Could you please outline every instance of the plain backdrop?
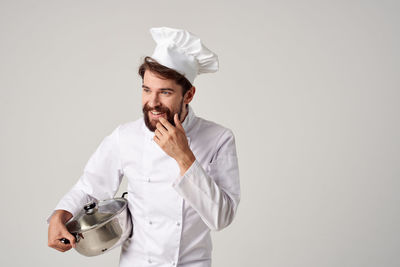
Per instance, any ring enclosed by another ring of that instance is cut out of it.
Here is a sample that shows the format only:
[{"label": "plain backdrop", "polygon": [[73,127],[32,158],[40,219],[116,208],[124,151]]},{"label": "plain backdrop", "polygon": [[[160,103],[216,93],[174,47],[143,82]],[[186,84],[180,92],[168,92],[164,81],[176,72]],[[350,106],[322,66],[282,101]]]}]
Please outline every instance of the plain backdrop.
[{"label": "plain backdrop", "polygon": [[[47,247],[47,217],[60,199],[79,178],[87,161],[104,137],[120,124],[141,117],[141,81],[136,71],[142,57],[152,54],[155,45],[149,33],[151,27],[165,26],[186,29],[201,37],[204,43],[219,55],[220,72],[199,76],[195,82],[197,90],[192,106],[198,116],[217,122],[232,129],[236,137],[241,179],[242,197],[236,218],[229,227],[219,232],[213,232],[213,266],[248,267],[311,267],[400,266],[400,91],[400,5],[398,1],[254,1],[175,1],[38,0],[34,1],[0,0],[0,153],[1,219],[0,266],[118,266],[119,248],[99,257],[87,258],[72,250],[63,254]],[[124,180],[120,192],[127,188]]]}]

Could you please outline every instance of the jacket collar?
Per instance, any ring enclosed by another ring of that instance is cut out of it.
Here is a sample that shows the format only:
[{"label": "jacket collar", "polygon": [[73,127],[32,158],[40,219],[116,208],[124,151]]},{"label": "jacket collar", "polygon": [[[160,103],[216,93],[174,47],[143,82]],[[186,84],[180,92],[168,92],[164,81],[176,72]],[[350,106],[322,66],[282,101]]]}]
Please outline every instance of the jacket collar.
[{"label": "jacket collar", "polygon": [[195,123],[195,119],[196,117],[192,108],[189,104],[188,107],[188,113],[186,117],[182,123],[182,125],[185,131],[185,133],[188,133],[191,128],[192,128]]},{"label": "jacket collar", "polygon": [[[189,104],[188,107],[188,113],[182,123],[182,125],[184,129],[187,136],[188,136],[188,133],[195,123],[196,116],[195,115],[193,110]],[[142,129],[144,132],[146,136],[146,138],[148,138],[152,140],[154,136],[154,132],[150,131],[147,127],[144,122],[144,117],[142,120]]]}]

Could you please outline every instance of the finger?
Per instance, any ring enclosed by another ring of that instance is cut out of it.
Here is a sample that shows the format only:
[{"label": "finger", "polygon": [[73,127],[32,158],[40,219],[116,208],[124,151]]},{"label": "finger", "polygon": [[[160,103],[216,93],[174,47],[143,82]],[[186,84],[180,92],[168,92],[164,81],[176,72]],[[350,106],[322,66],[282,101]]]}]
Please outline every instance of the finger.
[{"label": "finger", "polygon": [[184,129],[179,119],[179,117],[177,113],[175,113],[174,118],[175,124],[177,128],[183,131],[184,131]]},{"label": "finger", "polygon": [[[74,238],[69,239],[65,238],[64,239],[66,239],[70,242],[68,243],[63,243],[66,241],[61,241],[62,239],[60,238],[61,239],[57,239],[51,246],[51,247],[56,249],[65,251],[70,249],[74,247],[75,248],[75,242]],[[72,243],[73,241],[74,243]]]},{"label": "finger", "polygon": [[[64,238],[65,238],[69,240],[70,242],[70,244],[66,244],[72,246],[74,249],[76,246],[76,240],[75,236],[70,233],[65,227],[62,231],[62,237],[59,239]],[[61,243],[61,244],[65,245],[62,243]]]},{"label": "finger", "polygon": [[160,118],[159,121],[168,131],[173,131],[175,127],[164,118]]},{"label": "finger", "polygon": [[156,136],[159,138],[161,138],[163,135],[160,130],[156,129],[154,133],[155,133],[155,137]]},{"label": "finger", "polygon": [[157,123],[156,126],[157,130],[162,134],[160,135],[168,134],[168,132],[166,128],[160,123]]},{"label": "finger", "polygon": [[53,248],[61,252],[65,252],[67,250],[60,249],[62,248],[55,247]]},{"label": "finger", "polygon": [[68,232],[67,237],[67,238],[70,242],[70,244],[74,249],[76,246],[76,238]]},{"label": "finger", "polygon": [[53,247],[55,249],[59,251],[64,252],[70,250],[72,248],[71,244],[64,244],[60,242],[58,245]]},{"label": "finger", "polygon": [[49,247],[53,248],[59,251],[62,251],[63,252],[68,250],[72,248],[72,245],[70,244],[65,244],[61,242],[62,241],[58,239],[56,240],[55,240],[49,244]]},{"label": "finger", "polygon": [[153,138],[153,139],[156,143],[160,145],[160,140],[158,136],[157,138],[156,134]]},{"label": "finger", "polygon": [[73,243],[67,244],[65,244],[60,241],[57,246],[57,248],[58,248],[65,251],[71,249],[73,247],[72,244]]}]

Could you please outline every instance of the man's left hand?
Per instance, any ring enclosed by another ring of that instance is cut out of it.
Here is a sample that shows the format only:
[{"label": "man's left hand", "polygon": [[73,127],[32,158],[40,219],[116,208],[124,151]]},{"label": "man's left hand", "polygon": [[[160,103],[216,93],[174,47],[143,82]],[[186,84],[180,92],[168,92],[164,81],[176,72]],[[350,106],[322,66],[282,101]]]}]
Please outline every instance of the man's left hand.
[{"label": "man's left hand", "polygon": [[180,174],[183,175],[196,159],[190,148],[187,139],[184,129],[179,120],[177,113],[174,116],[175,127],[164,118],[160,118],[158,123],[156,125],[155,135],[153,139],[164,151],[167,154],[176,160],[180,168],[181,172]]}]

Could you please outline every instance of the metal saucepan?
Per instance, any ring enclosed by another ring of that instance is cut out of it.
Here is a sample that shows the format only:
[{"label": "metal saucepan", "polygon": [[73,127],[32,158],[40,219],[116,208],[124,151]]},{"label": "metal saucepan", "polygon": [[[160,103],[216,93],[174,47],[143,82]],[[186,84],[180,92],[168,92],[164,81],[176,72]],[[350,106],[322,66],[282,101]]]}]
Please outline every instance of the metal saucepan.
[{"label": "metal saucepan", "polygon": [[[86,204],[83,208],[73,219],[66,223],[67,230],[76,238],[76,245],[75,249],[81,254],[87,256],[94,256],[102,254],[122,244],[125,240],[131,236],[132,232],[132,223],[128,207],[128,202],[124,197],[126,192],[119,198],[115,198]],[[60,241],[66,244],[70,243],[69,239],[62,238]]]}]

